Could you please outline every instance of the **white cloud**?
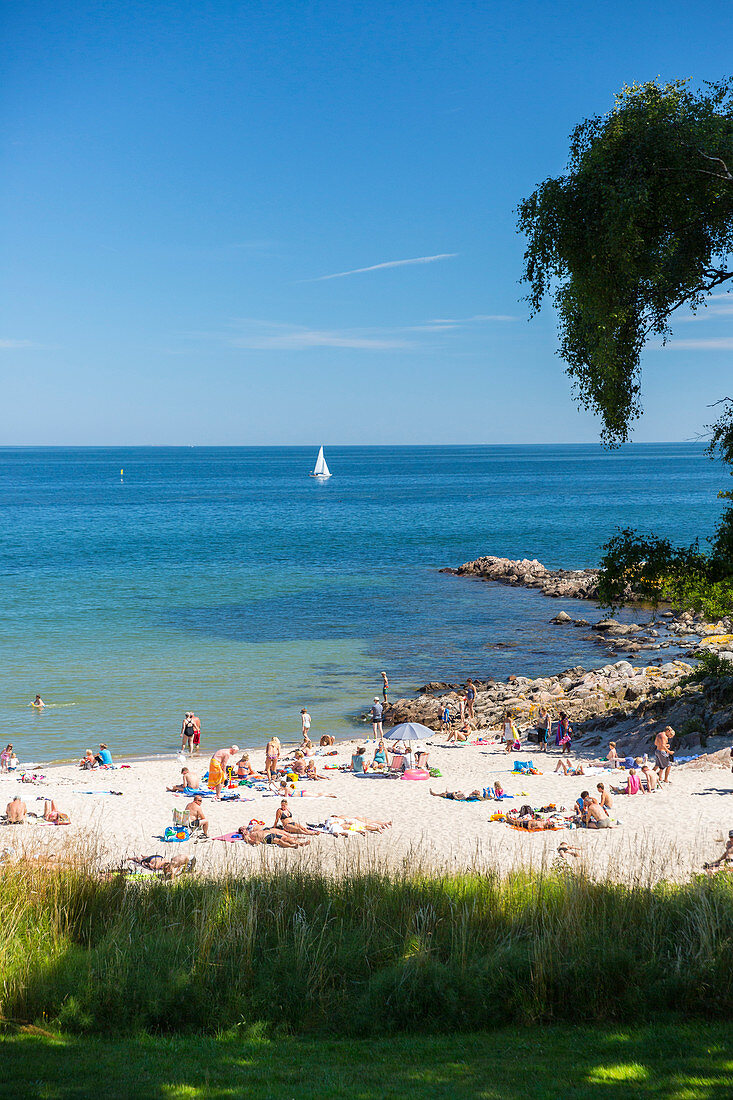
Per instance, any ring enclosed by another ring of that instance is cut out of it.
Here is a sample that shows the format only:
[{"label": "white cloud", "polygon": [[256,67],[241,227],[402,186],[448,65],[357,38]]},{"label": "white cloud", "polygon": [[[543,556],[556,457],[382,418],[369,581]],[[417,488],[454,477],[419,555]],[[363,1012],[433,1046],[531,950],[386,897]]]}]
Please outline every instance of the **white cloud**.
[{"label": "white cloud", "polygon": [[[723,304],[704,307],[700,307],[696,312],[685,315],[678,318],[679,322],[694,322],[709,321],[733,316],[733,299],[729,298],[727,302]],[[723,298],[727,296],[719,296]]]},{"label": "white cloud", "polygon": [[325,281],[344,277],[356,274],[405,266],[432,263],[444,259],[457,257],[459,253],[448,253],[401,260],[390,261],[360,268],[322,276],[305,281],[310,282]]},{"label": "white cloud", "polygon": [[247,319],[237,322],[239,330],[221,336],[222,341],[230,347],[255,350],[283,350],[300,351],[319,347],[342,348],[377,351],[403,349],[413,346],[411,342],[389,330],[352,330],[316,329],[294,324],[274,323]]},{"label": "white cloud", "polygon": [[429,323],[439,326],[452,326],[454,327],[466,324],[488,322],[510,322],[519,320],[519,317],[514,315],[492,314],[490,315],[475,315],[464,318],[438,318],[434,319]]},{"label": "white cloud", "polygon": [[[674,350],[699,350],[703,351],[708,350],[712,351],[729,350],[733,350],[733,337],[710,337],[708,338],[672,340],[665,346],[669,349]],[[659,345],[657,350],[661,349],[663,345]]]},{"label": "white cloud", "polygon": [[0,349],[4,349],[8,350],[13,349],[27,349],[35,348],[39,347],[30,340],[14,339],[0,339]]}]

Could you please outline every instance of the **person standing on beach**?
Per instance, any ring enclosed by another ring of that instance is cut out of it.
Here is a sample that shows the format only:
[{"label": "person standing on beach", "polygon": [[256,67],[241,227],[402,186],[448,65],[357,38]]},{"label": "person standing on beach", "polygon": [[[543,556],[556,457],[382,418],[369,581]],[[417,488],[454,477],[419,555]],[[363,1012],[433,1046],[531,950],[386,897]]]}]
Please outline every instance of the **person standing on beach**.
[{"label": "person standing on beach", "polygon": [[670,747],[670,739],[676,735],[671,726],[667,726],[666,728],[658,733],[655,738],[655,761],[654,770],[659,773],[660,782],[669,783],[669,773],[671,768],[673,753]]},{"label": "person standing on beach", "polygon": [[373,704],[371,708],[371,716],[373,732],[373,736],[375,740],[383,737],[383,730],[382,726],[383,716],[383,707],[378,698],[374,696]]},{"label": "person standing on beach", "polygon": [[265,766],[265,773],[268,780],[274,779],[278,763],[281,753],[281,746],[278,737],[272,737],[268,742],[265,748],[266,759]]},{"label": "person standing on beach", "polygon": [[0,755],[0,773],[4,774],[8,773],[13,756],[14,753],[13,744],[9,743]]},{"label": "person standing on beach", "polygon": [[546,706],[540,706],[539,711],[539,716],[536,728],[538,733],[538,752],[546,752],[551,728],[551,720],[548,712]]},{"label": "person standing on beach", "polygon": [[311,717],[306,708],[301,708],[301,715],[302,731],[303,741],[310,739]]},{"label": "person standing on beach", "polygon": [[466,702],[468,715],[469,719],[474,719],[474,703],[476,695],[476,691],[472,679],[468,677],[466,684]]},{"label": "person standing on beach", "polygon": [[192,713],[186,712],[182,723],[181,732],[181,751],[188,749],[190,755],[193,751],[192,742],[195,728],[192,719]]},{"label": "person standing on beach", "polygon": [[229,760],[239,749],[237,745],[233,745],[229,748],[224,748],[220,749],[212,756],[210,761],[207,785],[210,790],[214,790],[216,799],[220,801],[221,795],[221,791],[227,779],[227,775],[226,771]]},{"label": "person standing on beach", "polygon": [[193,743],[192,752],[197,752],[200,746],[201,734],[201,723],[199,718],[191,712],[190,719],[193,725]]},{"label": "person standing on beach", "polygon": [[511,753],[514,744],[516,733],[513,721],[509,714],[505,713],[503,721],[503,738],[506,753]]},{"label": "person standing on beach", "polygon": [[388,698],[389,684],[388,678],[386,672],[382,671],[381,674],[382,682],[382,690],[383,702],[386,703]]}]

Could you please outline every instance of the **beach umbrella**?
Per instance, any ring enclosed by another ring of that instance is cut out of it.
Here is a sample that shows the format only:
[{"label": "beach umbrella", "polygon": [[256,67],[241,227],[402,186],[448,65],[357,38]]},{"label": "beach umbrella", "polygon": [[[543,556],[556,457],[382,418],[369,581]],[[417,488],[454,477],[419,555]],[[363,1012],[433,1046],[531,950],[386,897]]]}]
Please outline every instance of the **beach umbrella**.
[{"label": "beach umbrella", "polygon": [[425,740],[434,736],[435,732],[426,726],[418,722],[406,722],[393,727],[389,732],[389,736],[395,740],[401,740],[404,742],[411,742],[415,740]]}]

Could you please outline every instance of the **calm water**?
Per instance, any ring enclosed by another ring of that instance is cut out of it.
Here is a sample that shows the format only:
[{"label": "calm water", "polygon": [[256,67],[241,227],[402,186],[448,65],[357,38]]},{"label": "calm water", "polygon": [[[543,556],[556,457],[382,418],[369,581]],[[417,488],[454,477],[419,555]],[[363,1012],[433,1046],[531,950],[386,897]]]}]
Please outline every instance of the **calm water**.
[{"label": "calm water", "polygon": [[[383,668],[400,695],[427,680],[555,672],[574,663],[598,662],[598,650],[579,638],[580,631],[547,624],[559,606],[536,594],[439,575],[438,568],[485,554],[538,558],[550,566],[595,565],[602,543],[617,525],[637,525],[684,542],[710,530],[722,506],[715,496],[726,476],[695,444],[647,444],[608,453],[593,445],[517,447],[326,448],[333,479],[322,485],[307,477],[316,448],[0,449],[0,615],[0,686],[7,737],[25,759],[73,756],[104,739],[117,752],[168,752],[177,746],[182,712],[194,708],[202,720],[205,743],[261,744],[272,731],[287,740],[299,733],[299,708],[306,704],[314,717],[313,732],[349,733],[354,715],[372,700]],[[37,690],[51,707],[39,714],[26,707]],[[584,603],[568,610],[587,615]]]}]

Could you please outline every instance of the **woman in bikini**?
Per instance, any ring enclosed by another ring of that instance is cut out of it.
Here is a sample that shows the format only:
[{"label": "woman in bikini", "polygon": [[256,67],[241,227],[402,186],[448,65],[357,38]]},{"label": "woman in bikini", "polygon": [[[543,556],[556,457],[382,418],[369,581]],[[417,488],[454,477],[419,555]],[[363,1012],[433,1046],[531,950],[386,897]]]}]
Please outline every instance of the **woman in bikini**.
[{"label": "woman in bikini", "polygon": [[281,746],[278,737],[272,737],[268,742],[265,749],[266,757],[265,767],[266,777],[273,780],[277,769],[277,765],[281,754]]},{"label": "woman in bikini", "polygon": [[275,820],[272,828],[276,830],[282,830],[291,834],[306,836],[317,835],[317,830],[313,830],[294,821],[292,813],[289,808],[287,800],[283,799],[276,813]]}]

